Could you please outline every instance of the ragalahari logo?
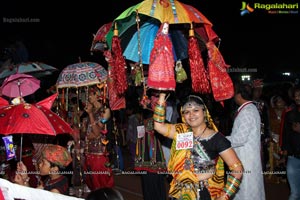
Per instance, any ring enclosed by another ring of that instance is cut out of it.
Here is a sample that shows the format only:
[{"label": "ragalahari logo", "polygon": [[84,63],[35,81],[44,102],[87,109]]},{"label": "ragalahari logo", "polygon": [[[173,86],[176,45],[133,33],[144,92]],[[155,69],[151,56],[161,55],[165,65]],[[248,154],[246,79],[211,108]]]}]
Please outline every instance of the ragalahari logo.
[{"label": "ragalahari logo", "polygon": [[258,11],[257,10],[265,11],[268,14],[297,14],[299,13],[298,8],[298,3],[257,3],[258,2],[253,3],[252,7],[247,3],[243,1],[242,2],[242,8],[240,9],[241,11],[241,16],[248,14],[254,11],[254,10]]},{"label": "ragalahari logo", "polygon": [[240,12],[241,16],[242,16],[246,14],[248,14],[254,11],[254,9],[253,8],[248,5],[250,4],[247,4],[247,3],[243,1],[242,4],[242,8],[239,10],[241,10],[241,14]]}]

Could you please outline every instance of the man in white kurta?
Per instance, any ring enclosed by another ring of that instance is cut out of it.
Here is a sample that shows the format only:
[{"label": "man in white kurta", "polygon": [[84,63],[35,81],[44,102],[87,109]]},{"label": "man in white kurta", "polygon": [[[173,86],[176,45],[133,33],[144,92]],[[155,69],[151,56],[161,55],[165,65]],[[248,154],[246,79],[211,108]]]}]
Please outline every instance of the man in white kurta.
[{"label": "man in white kurta", "polygon": [[260,116],[258,111],[254,104],[251,101],[243,99],[240,94],[239,98],[242,98],[242,101],[237,101],[235,95],[235,100],[240,107],[235,118],[231,135],[227,137],[231,142],[232,146],[236,152],[244,167],[244,172],[239,190],[235,195],[234,200],[265,200],[265,194],[262,168],[260,148],[261,148],[260,121]]}]

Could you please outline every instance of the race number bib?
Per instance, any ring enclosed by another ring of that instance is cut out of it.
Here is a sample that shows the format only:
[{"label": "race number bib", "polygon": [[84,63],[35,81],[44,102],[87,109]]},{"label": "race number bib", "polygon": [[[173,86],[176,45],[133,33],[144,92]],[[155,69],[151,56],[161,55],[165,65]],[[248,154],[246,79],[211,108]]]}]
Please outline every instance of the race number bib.
[{"label": "race number bib", "polygon": [[193,132],[187,132],[185,133],[177,134],[176,146],[176,150],[188,149],[193,148]]},{"label": "race number bib", "polygon": [[143,138],[145,135],[145,126],[141,125],[143,126],[137,126],[137,132],[138,138]]}]

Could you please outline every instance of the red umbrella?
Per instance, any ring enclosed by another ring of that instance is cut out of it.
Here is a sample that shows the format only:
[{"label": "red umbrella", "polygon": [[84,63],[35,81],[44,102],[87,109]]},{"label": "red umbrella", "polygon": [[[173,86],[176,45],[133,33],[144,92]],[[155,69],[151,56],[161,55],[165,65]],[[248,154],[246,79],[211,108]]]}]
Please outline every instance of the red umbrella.
[{"label": "red umbrella", "polygon": [[0,133],[5,135],[14,134],[39,134],[54,135],[65,133],[71,133],[73,130],[67,122],[66,122],[55,113],[49,109],[49,106],[53,100],[57,95],[57,93],[40,102],[33,104],[26,103],[21,103],[17,105],[8,105],[2,98],[1,102],[5,102],[0,106]]},{"label": "red umbrella", "polygon": [[[68,133],[72,133],[73,131],[69,124],[62,119],[57,114],[50,110],[55,98],[57,97],[58,93],[57,93],[35,104],[30,104],[25,102],[21,102],[15,105],[9,105],[7,101],[0,97],[0,133],[5,135],[16,134],[42,134],[55,136],[58,134]],[[22,159],[22,138],[21,136],[20,157]]]},{"label": "red umbrella", "polygon": [[40,80],[39,80],[34,77],[30,75],[18,73],[16,74],[11,75],[5,79],[0,89],[1,89],[2,96],[3,95],[10,97],[23,97],[32,94],[37,90],[40,88]]}]

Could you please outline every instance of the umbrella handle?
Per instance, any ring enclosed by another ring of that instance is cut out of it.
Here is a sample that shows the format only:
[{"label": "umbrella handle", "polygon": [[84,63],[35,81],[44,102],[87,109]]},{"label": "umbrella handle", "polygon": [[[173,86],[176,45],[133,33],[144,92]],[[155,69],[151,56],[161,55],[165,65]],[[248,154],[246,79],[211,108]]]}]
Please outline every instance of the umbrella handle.
[{"label": "umbrella handle", "polygon": [[21,163],[22,159],[22,153],[23,139],[23,134],[21,135],[20,148],[20,159],[19,159]]},{"label": "umbrella handle", "polygon": [[21,84],[20,80],[18,79],[17,83],[20,96],[22,97],[22,93],[20,88]]}]

